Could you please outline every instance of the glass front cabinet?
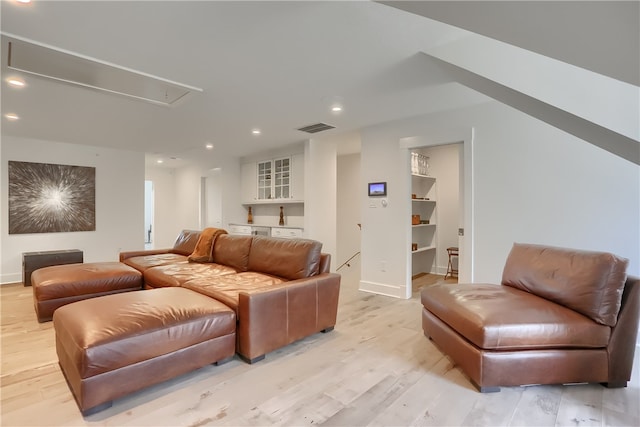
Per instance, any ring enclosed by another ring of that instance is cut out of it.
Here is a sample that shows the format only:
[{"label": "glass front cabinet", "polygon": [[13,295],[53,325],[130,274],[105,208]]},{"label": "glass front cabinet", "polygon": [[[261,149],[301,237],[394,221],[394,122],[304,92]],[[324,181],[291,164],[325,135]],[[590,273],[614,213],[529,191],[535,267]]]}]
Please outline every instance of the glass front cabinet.
[{"label": "glass front cabinet", "polygon": [[273,191],[273,161],[269,160],[268,161],[257,162],[257,199],[262,200],[272,199]]},{"label": "glass front cabinet", "polygon": [[273,190],[274,190],[274,199],[290,199],[290,182],[291,160],[289,157],[273,160],[274,176]]},{"label": "glass front cabinet", "polygon": [[268,203],[302,203],[304,199],[303,194],[304,181],[303,168],[304,155],[295,155],[283,157],[243,164],[241,173],[242,199],[243,204]]}]

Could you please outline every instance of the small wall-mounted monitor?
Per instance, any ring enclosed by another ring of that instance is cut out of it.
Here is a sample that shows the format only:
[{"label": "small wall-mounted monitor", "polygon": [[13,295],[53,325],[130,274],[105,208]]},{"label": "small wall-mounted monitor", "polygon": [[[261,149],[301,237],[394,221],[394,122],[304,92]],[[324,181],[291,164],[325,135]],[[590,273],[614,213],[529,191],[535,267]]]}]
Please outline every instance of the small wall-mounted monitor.
[{"label": "small wall-mounted monitor", "polygon": [[373,196],[386,196],[387,194],[387,183],[385,182],[376,182],[374,183],[368,183],[368,196],[372,197]]}]

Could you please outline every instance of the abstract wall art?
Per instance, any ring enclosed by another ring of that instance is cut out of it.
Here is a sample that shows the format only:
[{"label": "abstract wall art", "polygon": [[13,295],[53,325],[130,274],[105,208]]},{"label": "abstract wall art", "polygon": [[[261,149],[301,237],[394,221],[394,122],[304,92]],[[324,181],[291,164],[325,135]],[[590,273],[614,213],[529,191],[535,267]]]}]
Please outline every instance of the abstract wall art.
[{"label": "abstract wall art", "polygon": [[8,181],[9,185],[8,204],[9,234],[43,233],[85,231],[95,231],[95,167],[89,167],[10,161],[8,161]]}]

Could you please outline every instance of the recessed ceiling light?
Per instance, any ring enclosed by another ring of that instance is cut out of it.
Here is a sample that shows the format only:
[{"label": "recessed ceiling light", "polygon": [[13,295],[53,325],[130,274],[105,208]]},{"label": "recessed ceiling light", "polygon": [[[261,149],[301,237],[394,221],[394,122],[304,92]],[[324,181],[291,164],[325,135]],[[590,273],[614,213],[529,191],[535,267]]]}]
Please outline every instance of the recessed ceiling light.
[{"label": "recessed ceiling light", "polygon": [[336,105],[331,108],[332,113],[333,112],[341,112],[343,108],[339,105]]},{"label": "recessed ceiling light", "polygon": [[14,0],[19,3],[26,4],[31,3],[31,0]]},{"label": "recessed ceiling light", "polygon": [[211,150],[215,147],[214,146],[212,143],[207,143],[205,146],[206,149]]},{"label": "recessed ceiling light", "polygon": [[260,129],[253,129],[252,132],[252,134],[256,135],[260,135],[261,133]]},{"label": "recessed ceiling light", "polygon": [[17,114],[13,113],[8,113],[4,116],[9,120],[14,121],[19,119],[19,116]]},{"label": "recessed ceiling light", "polygon": [[22,80],[18,78],[8,78],[7,81],[7,83],[14,87],[16,87],[20,88],[25,86],[25,82]]},{"label": "recessed ceiling light", "polygon": [[162,164],[164,161],[162,159],[158,159],[157,162],[158,164]]}]

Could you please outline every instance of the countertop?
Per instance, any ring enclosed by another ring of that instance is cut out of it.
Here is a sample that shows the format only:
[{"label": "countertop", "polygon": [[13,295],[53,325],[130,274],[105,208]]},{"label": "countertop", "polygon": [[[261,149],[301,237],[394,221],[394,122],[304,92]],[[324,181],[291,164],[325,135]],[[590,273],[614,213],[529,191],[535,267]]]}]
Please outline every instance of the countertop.
[{"label": "countertop", "polygon": [[246,226],[256,227],[273,228],[282,228],[299,229],[303,230],[304,228],[300,226],[283,225],[283,226],[278,225],[262,224],[253,223],[253,224],[234,222],[235,223],[229,223],[230,227],[231,225]]}]

